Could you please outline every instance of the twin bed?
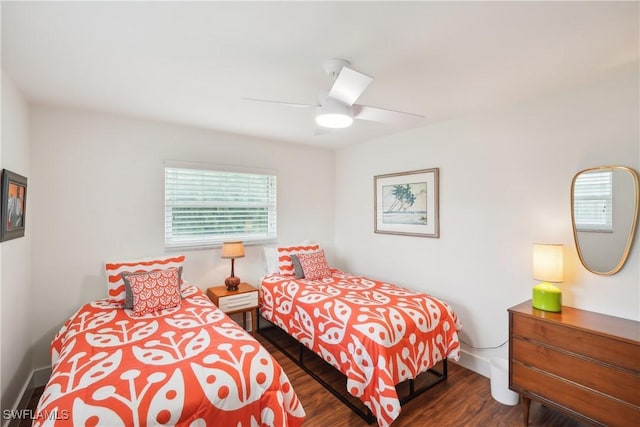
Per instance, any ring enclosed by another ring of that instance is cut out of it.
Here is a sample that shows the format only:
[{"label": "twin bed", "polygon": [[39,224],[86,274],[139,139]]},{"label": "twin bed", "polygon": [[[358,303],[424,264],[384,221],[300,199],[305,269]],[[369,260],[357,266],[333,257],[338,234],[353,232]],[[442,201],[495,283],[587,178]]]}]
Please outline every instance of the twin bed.
[{"label": "twin bed", "polygon": [[[318,247],[312,246],[280,251],[280,272],[265,276],[261,284],[262,296],[260,310],[261,316],[282,330],[333,366],[346,376],[346,387],[348,392],[362,401],[368,410],[365,414],[349,404],[348,400],[341,399],[368,422],[376,421],[381,426],[389,425],[399,416],[401,404],[447,378],[447,358],[459,359],[460,346],[457,333],[461,326],[457,316],[446,303],[425,294],[413,292],[394,285],[328,268],[322,255],[313,260],[315,270],[320,263],[324,271],[311,277],[295,277],[306,274],[291,272],[288,257],[307,251],[317,253]],[[429,372],[435,373],[436,380],[415,391],[414,380],[418,375]],[[399,398],[396,385],[409,381],[409,395]],[[339,394],[320,378],[316,378],[339,398]],[[440,372],[433,369],[440,361],[443,365]],[[305,368],[303,360],[298,360],[301,367]],[[312,375],[314,370],[305,370]]]},{"label": "twin bed", "polygon": [[[132,426],[170,425],[200,426],[213,425],[241,427],[266,426],[300,426],[305,418],[304,409],[283,369],[259,343],[212,303],[200,289],[180,282],[181,301],[177,306],[143,314],[123,307],[122,299],[131,292],[120,284],[123,270],[154,272],[176,263],[175,258],[168,263],[123,263],[106,267],[111,281],[110,298],[86,304],[64,324],[52,343],[52,374],[38,405],[34,425],[115,425]],[[380,426],[390,425],[400,412],[400,404],[408,399],[397,396],[396,384],[409,381],[411,395],[415,394],[413,381],[419,374],[431,371],[438,362],[444,363],[437,382],[446,379],[446,358],[459,358],[458,319],[447,304],[434,298],[389,284],[328,268],[317,246],[288,248],[280,253],[278,273],[267,275],[261,285],[260,314],[344,374],[347,379],[347,391],[367,405],[369,421],[376,420]],[[300,256],[308,276],[296,278],[291,255]]]},{"label": "twin bed", "polygon": [[[196,427],[212,425],[240,427],[269,426],[277,427],[301,425],[305,415],[303,408],[283,369],[264,347],[211,302],[201,289],[184,284],[179,274],[185,256],[106,264],[109,298],[83,305],[62,327],[52,342],[52,374],[40,400],[35,415],[34,426],[135,426],[178,425]],[[179,293],[178,300],[173,299],[175,291]]]}]

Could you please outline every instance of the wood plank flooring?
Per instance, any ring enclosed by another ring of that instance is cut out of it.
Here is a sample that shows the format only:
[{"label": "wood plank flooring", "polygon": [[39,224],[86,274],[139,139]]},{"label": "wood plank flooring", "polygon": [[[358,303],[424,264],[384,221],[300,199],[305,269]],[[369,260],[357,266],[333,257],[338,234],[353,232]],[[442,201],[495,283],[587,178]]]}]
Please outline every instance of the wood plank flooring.
[{"label": "wood plank flooring", "polygon": [[[396,427],[435,426],[439,427],[480,426],[485,427],[492,426],[523,426],[522,408],[520,404],[516,406],[501,405],[491,397],[490,379],[449,361],[448,379],[417,397],[403,406],[400,415],[391,426]],[[257,334],[258,339],[282,366],[286,372],[306,412],[305,426],[358,427],[367,427],[367,423],[307,374],[290,359],[264,338]],[[582,427],[586,425],[551,408],[532,402],[529,423],[529,427]],[[340,375],[333,368],[321,373],[322,378],[326,380],[325,373],[334,374],[337,379]],[[287,349],[291,353],[295,354],[295,348]],[[283,341],[278,340],[279,345],[283,345]]]},{"label": "wood plank flooring", "polygon": [[[502,405],[491,397],[489,379],[454,363],[450,362],[448,380],[427,391],[404,406],[398,419],[393,423],[393,427],[435,426],[439,427],[480,426],[523,426],[521,405],[513,406]],[[300,368],[296,364],[264,338],[258,334],[257,338],[284,368],[307,414],[304,427],[365,427],[369,425],[359,417]],[[584,427],[585,425],[551,408],[532,402],[529,426],[534,427]],[[30,401],[28,409],[35,409],[44,387],[36,389]],[[32,421],[24,420],[19,425],[23,427],[30,426]]]}]

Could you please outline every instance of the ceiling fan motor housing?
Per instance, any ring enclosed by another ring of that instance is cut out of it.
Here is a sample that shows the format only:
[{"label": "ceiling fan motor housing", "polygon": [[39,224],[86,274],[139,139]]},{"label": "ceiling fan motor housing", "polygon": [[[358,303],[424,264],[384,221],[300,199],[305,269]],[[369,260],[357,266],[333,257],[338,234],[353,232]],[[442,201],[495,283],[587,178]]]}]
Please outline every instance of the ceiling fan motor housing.
[{"label": "ceiling fan motor housing", "polygon": [[345,128],[351,126],[353,122],[353,110],[352,106],[343,103],[337,100],[330,98],[326,98],[325,102],[316,108],[316,123],[320,126],[330,128]]}]

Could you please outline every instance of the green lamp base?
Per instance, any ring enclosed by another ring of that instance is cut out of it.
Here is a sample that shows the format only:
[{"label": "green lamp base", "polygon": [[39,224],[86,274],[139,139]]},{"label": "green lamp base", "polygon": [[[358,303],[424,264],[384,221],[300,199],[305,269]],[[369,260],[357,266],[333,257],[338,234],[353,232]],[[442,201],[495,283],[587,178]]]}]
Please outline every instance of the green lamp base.
[{"label": "green lamp base", "polygon": [[533,293],[532,304],[534,308],[545,311],[554,312],[561,312],[562,304],[562,294],[560,289],[550,283],[544,282],[533,287]]}]

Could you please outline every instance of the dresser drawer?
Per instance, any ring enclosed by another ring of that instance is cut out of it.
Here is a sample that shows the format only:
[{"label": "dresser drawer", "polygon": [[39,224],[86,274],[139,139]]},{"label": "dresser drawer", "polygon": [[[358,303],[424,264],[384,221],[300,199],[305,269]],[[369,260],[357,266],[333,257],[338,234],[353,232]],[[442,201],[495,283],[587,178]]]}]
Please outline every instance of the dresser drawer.
[{"label": "dresser drawer", "polygon": [[221,297],[218,300],[218,306],[222,311],[227,313],[242,310],[249,308],[258,306],[258,292],[257,291],[253,292],[248,292],[240,294]]},{"label": "dresser drawer", "polygon": [[517,389],[533,398],[559,405],[565,409],[582,415],[597,423],[603,424],[611,427],[636,425],[640,417],[640,409],[637,407],[557,377],[535,368],[525,366],[521,363],[514,361],[511,365],[511,375],[513,384],[517,384]]},{"label": "dresser drawer", "polygon": [[608,395],[628,402],[640,407],[640,374],[603,364],[595,360],[576,356],[526,339],[514,338],[512,342],[512,357],[514,362],[519,362],[528,367],[537,368],[585,387],[597,390]]},{"label": "dresser drawer", "polygon": [[631,345],[626,342],[574,328],[523,316],[514,316],[512,320],[512,333],[514,337],[522,337],[534,341],[544,342],[545,344],[596,359],[608,364],[622,367],[635,372],[640,372],[640,345]]}]

